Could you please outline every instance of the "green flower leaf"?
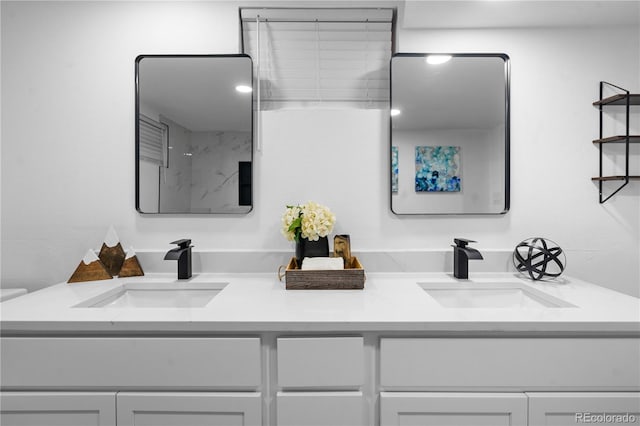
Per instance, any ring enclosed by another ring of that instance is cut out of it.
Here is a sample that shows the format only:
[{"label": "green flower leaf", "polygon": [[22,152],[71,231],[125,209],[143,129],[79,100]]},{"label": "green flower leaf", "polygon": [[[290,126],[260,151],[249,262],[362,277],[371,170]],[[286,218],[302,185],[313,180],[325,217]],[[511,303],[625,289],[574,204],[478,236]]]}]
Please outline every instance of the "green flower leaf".
[{"label": "green flower leaf", "polygon": [[293,221],[292,222],[288,229],[288,231],[293,232],[297,229],[301,228],[302,224],[302,219],[303,218],[299,217]]}]

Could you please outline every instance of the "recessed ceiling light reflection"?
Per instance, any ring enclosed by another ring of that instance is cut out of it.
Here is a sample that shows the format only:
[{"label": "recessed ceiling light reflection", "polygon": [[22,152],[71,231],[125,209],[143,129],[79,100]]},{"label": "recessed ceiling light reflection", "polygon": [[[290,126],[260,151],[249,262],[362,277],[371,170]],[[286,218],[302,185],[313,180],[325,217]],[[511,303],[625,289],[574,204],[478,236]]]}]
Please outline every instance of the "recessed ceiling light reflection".
[{"label": "recessed ceiling light reflection", "polygon": [[243,85],[239,85],[235,87],[235,90],[241,93],[248,93],[252,92],[252,88],[251,86]]},{"label": "recessed ceiling light reflection", "polygon": [[390,114],[393,118],[393,116],[397,116],[401,114],[401,110],[397,109],[392,109],[390,110]]},{"label": "recessed ceiling light reflection", "polygon": [[433,65],[442,64],[447,62],[453,57],[450,55],[428,55],[426,58],[426,62]]}]

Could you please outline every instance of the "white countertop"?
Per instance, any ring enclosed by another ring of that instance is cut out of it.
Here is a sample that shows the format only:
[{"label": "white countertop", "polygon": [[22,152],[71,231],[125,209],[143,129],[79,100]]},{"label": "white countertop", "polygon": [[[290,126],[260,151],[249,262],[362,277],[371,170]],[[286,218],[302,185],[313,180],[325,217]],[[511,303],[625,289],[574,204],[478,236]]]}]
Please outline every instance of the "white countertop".
[{"label": "white countertop", "polygon": [[27,290],[23,288],[11,288],[7,289],[0,289],[0,302],[14,298],[23,295],[27,293]]},{"label": "white countertop", "polygon": [[270,332],[394,332],[472,335],[486,333],[552,334],[626,335],[640,336],[640,299],[629,296],[566,276],[557,282],[533,282],[509,273],[490,274],[482,273],[472,274],[468,283],[497,282],[520,282],[574,305],[566,308],[444,308],[416,283],[445,282],[455,285],[457,280],[445,273],[368,273],[364,290],[289,290],[272,274],[195,274],[189,282],[226,282],[230,283],[203,308],[78,308],[74,306],[124,283],[138,281],[175,282],[175,274],[151,274],[141,277],[55,285],[0,304],[1,327],[3,335],[98,334],[224,333],[229,332],[249,333]]}]

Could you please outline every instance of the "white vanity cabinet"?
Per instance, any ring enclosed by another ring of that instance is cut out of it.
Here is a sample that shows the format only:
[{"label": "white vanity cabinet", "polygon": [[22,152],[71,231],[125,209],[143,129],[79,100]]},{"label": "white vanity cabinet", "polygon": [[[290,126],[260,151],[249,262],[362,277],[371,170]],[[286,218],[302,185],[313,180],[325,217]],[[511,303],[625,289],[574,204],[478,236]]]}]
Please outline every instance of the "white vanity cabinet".
[{"label": "white vanity cabinet", "polygon": [[324,425],[328,426],[341,425],[357,426],[368,424],[369,420],[365,418],[366,407],[362,389],[364,382],[364,345],[362,337],[282,337],[277,339],[277,405],[276,409],[278,426],[289,426]]},{"label": "white vanity cabinet", "polygon": [[[382,338],[380,344],[381,425],[417,424],[428,425],[527,425],[532,426],[577,424],[576,416],[590,413],[633,414],[640,411],[640,345],[637,338],[560,338],[540,337],[460,338]],[[640,422],[640,414],[634,418]],[[609,424],[629,424],[622,422]]]},{"label": "white vanity cabinet", "polygon": [[0,425],[5,426],[116,426],[116,402],[115,393],[110,392],[3,392],[0,395]]},{"label": "white vanity cabinet", "polygon": [[[288,291],[270,274],[200,275],[193,282],[230,282],[206,308],[126,309],[91,309],[74,307],[126,283],[118,280],[72,285],[64,283],[3,303],[0,342],[0,425],[116,425],[224,425],[285,426],[490,425],[551,426],[579,424],[576,413],[592,421],[597,413],[637,416],[634,421],[640,426],[640,325],[638,321],[638,300],[569,278],[566,285],[540,285],[543,290],[576,307],[552,309],[459,309],[438,307],[416,282],[456,282],[446,274],[369,274],[365,291]],[[513,283],[513,274],[483,275],[481,282]],[[143,278],[154,284],[166,275]]]},{"label": "white vanity cabinet", "polygon": [[215,425],[262,425],[262,374],[261,339],[256,337],[191,338],[149,337],[2,337],[2,405],[0,419],[1,425],[116,425],[143,426],[206,424]]}]

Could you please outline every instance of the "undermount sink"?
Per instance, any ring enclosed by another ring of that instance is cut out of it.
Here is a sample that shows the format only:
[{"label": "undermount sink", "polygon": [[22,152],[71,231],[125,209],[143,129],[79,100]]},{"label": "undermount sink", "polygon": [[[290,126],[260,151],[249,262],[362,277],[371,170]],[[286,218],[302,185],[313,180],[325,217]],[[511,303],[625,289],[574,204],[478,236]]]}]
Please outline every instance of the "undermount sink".
[{"label": "undermount sink", "polygon": [[551,308],[574,307],[574,306],[562,300],[521,283],[514,282],[492,283],[452,283],[418,283],[426,292],[442,306],[448,308]]},{"label": "undermount sink", "polygon": [[228,283],[224,282],[193,283],[169,282],[130,282],[122,285],[74,306],[76,308],[197,308],[206,306]]}]

